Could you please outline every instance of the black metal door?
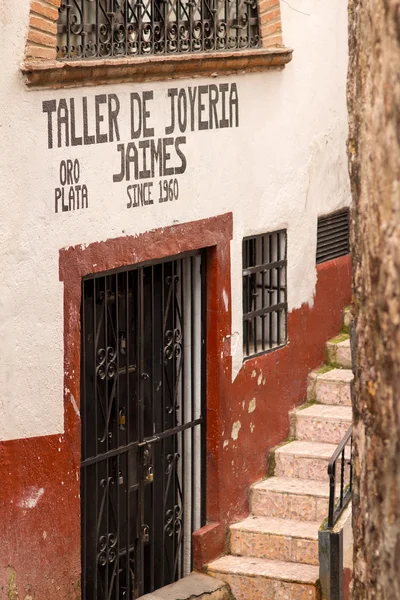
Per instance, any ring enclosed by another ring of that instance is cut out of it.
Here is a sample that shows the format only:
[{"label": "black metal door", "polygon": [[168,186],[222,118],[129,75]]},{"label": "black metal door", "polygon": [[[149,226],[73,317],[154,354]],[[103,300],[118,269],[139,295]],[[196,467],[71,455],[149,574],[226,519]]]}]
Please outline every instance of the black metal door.
[{"label": "black metal door", "polygon": [[175,581],[192,569],[191,533],[204,524],[204,383],[204,280],[202,276],[202,254],[191,254],[161,262],[94,276],[83,280],[82,325],[81,408],[82,430],[81,498],[82,518],[82,593],[84,600],[131,600]]}]

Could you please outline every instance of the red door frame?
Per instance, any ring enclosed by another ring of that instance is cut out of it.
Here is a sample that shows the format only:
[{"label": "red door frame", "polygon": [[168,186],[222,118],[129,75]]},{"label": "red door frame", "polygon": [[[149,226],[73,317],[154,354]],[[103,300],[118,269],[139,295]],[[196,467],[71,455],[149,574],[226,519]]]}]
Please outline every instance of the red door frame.
[{"label": "red door frame", "polygon": [[[227,309],[224,304],[223,291],[230,297],[230,242],[232,238],[232,213],[216,217],[154,230],[135,236],[126,236],[83,246],[79,245],[59,251],[60,280],[64,282],[64,350],[65,434],[76,465],[80,464],[81,443],[80,402],[80,321],[82,278],[89,275],[176,255],[184,252],[207,249],[206,272],[206,372],[206,421],[207,425],[206,454],[207,483],[206,498],[206,517],[208,523],[220,523],[219,493],[221,468],[220,442],[221,436],[221,398],[224,394],[227,371],[224,356],[230,357],[229,335],[231,318],[229,301]],[[224,534],[222,527],[217,527],[217,539],[215,527],[209,525],[200,532],[202,547],[211,530],[211,537],[222,551]],[[73,515],[69,515],[80,525],[80,502],[75,502]],[[200,563],[199,546],[195,541],[195,564]],[[80,480],[75,478],[75,490],[74,497],[79,498]],[[80,550],[80,527],[76,527],[79,537],[76,541],[76,548]]]}]

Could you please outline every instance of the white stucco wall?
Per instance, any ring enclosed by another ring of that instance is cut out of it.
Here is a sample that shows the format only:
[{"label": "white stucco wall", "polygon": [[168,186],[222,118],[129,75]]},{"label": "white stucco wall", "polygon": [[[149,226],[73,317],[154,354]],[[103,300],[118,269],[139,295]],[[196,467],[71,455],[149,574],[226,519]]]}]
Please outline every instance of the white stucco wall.
[{"label": "white stucco wall", "polygon": [[343,568],[353,570],[353,541],[352,518],[352,506],[351,502],[344,514],[342,521],[341,526],[343,530]]},{"label": "white stucco wall", "polygon": [[[1,4],[0,132],[1,148],[0,187],[0,253],[1,259],[0,290],[0,440],[63,432],[63,286],[58,277],[58,250],[63,247],[139,233],[162,226],[194,220],[232,211],[234,215],[234,240],[232,244],[232,345],[234,377],[242,365],[241,321],[242,310],[241,250],[243,236],[284,227],[288,228],[288,285],[290,310],[312,301],[315,287],[316,216],[350,204],[345,144],[347,130],[345,92],[347,61],[347,4],[330,0],[292,0],[281,3],[285,45],[295,48],[293,61],[282,72],[269,72],[214,79],[105,86],[82,89],[27,91],[19,68],[24,54],[30,0],[21,0],[12,6]],[[121,101],[120,128],[121,142],[130,142],[130,123],[124,112],[129,106],[129,93],[152,89],[151,120],[157,135],[162,136],[169,121],[167,88],[236,82],[239,99],[239,128],[186,132],[187,172],[178,176],[180,193],[177,201],[127,210],[126,183],[113,183],[112,175],[119,172],[119,155],[116,142],[97,145],[47,149],[47,115],[42,112],[42,101],[73,97],[77,106],[86,95],[90,106],[96,94],[116,93]],[[72,212],[54,212],[54,189],[59,186],[59,170],[62,159],[78,159],[81,167],[80,183],[86,183],[89,193],[89,209]]]}]

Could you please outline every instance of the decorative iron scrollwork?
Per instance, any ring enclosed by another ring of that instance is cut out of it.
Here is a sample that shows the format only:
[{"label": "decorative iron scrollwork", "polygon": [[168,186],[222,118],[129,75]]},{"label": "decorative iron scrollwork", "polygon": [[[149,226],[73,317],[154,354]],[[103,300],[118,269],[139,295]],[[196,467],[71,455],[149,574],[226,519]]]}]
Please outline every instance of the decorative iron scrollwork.
[{"label": "decorative iron scrollwork", "polygon": [[[98,547],[97,562],[100,567],[104,567],[108,563],[114,563],[117,557],[117,546],[118,536],[113,533],[109,533],[106,535],[103,534],[99,536],[97,545]],[[115,481],[114,477],[109,477],[100,479],[100,486],[103,491],[103,495],[101,503],[101,509],[98,522],[100,523],[102,516],[106,498],[110,491],[110,487],[114,485]]]},{"label": "decorative iron scrollwork", "polygon": [[165,516],[165,532],[170,538],[174,533],[178,536],[182,528],[182,521],[183,515],[181,507],[179,505],[175,505],[173,509],[167,509]]},{"label": "decorative iron scrollwork", "polygon": [[173,330],[166,330],[165,336],[166,344],[164,348],[164,356],[167,360],[171,360],[174,355],[177,359],[181,355],[182,351],[182,335],[181,330],[177,328]]},{"label": "decorative iron scrollwork", "polygon": [[129,56],[217,51],[257,47],[260,41],[257,4],[255,0],[62,0],[59,10],[57,55],[59,59],[82,59]]},{"label": "decorative iron scrollwork", "polygon": [[[164,327],[164,350],[163,348],[165,378],[169,396],[169,403],[165,405],[165,409],[168,414],[171,414],[179,409],[178,399],[181,380],[183,360],[183,337],[182,333],[183,323],[182,319],[181,296],[180,290],[181,286],[181,277],[176,273],[165,277],[165,282],[168,290],[163,319]],[[171,362],[173,363],[172,368],[174,375],[171,377]]]},{"label": "decorative iron scrollwork", "polygon": [[112,533],[107,534],[109,535],[100,535],[98,543],[98,562],[99,566],[106,566],[107,562],[113,564],[117,557],[117,547],[116,549],[118,539],[116,535]]},{"label": "decorative iron scrollwork", "polygon": [[103,348],[99,349],[97,353],[97,362],[96,373],[99,379],[104,380],[107,376],[107,378],[111,379],[115,376],[116,372],[116,365],[117,351],[113,347],[109,346],[107,349]]},{"label": "decorative iron scrollwork", "polygon": [[174,453],[176,454],[168,454],[166,458],[166,466],[165,473],[166,475],[170,475],[173,469],[175,463],[175,468],[180,458],[180,454],[178,453]]}]

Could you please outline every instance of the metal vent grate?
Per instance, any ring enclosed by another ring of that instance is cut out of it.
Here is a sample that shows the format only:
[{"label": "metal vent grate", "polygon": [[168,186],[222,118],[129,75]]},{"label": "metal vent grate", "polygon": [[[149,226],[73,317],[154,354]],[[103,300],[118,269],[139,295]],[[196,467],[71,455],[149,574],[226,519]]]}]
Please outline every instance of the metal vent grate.
[{"label": "metal vent grate", "polygon": [[349,210],[347,209],[322,217],[318,218],[317,237],[317,241],[316,262],[317,264],[348,254],[350,250],[349,241]]}]

